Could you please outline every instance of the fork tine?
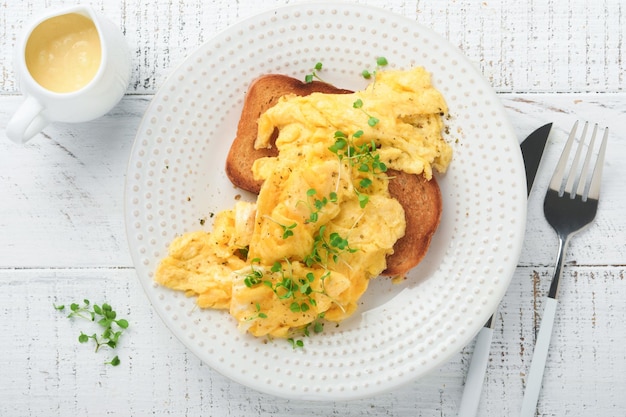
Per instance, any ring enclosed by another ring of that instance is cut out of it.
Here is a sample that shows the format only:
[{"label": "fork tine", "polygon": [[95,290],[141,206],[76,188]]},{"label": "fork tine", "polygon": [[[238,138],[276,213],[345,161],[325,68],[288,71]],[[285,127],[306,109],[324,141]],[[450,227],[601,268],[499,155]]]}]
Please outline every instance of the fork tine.
[{"label": "fork tine", "polygon": [[574,184],[577,177],[578,171],[578,165],[584,144],[587,134],[588,122],[585,122],[583,129],[575,155],[571,165],[567,180],[563,193],[558,194],[562,196],[564,192],[570,194],[571,198],[574,198],[574,194],[572,191],[574,188]]},{"label": "fork tine", "polygon": [[562,195],[561,190],[561,186],[564,176],[565,169],[571,148],[575,138],[576,132],[578,125],[578,121],[576,121],[571,129],[570,134],[554,172],[549,185],[549,188],[559,192],[559,195]]},{"label": "fork tine", "polygon": [[[582,196],[584,202],[587,198],[587,194],[585,191],[587,180],[587,176],[589,173],[589,165],[594,149],[598,127],[597,122],[594,127],[590,143],[589,142],[588,148],[581,172],[577,187],[576,194]],[[570,198],[574,198],[574,194],[572,194]]]},{"label": "fork tine", "polygon": [[609,130],[607,126],[604,131],[604,135],[596,161],[591,181],[588,192],[588,198],[599,200],[600,186],[601,182],[602,172],[608,139]]}]

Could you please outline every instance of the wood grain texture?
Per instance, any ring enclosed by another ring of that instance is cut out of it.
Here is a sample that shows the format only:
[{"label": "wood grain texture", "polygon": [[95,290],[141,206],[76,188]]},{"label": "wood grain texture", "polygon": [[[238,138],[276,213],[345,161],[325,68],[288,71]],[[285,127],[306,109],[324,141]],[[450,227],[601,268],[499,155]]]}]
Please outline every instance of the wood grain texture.
[{"label": "wood grain texture", "polygon": [[[581,0],[529,2],[509,0],[480,1],[461,0],[426,1],[422,0],[367,0],[354,2],[380,7],[405,16],[433,29],[463,51],[479,68],[497,91],[510,93],[543,92],[619,92],[624,90],[624,37],[626,29],[626,13],[621,0]],[[128,41],[133,61],[133,73],[128,92],[132,94],[153,94],[171,70],[203,42],[235,22],[269,8],[299,2],[272,0],[241,0],[234,2],[227,0],[154,0],[141,2],[129,0],[100,0],[90,3],[121,28]],[[18,94],[12,62],[16,40],[30,18],[46,8],[59,8],[75,4],[65,0],[32,0],[9,2],[0,9],[0,94]]]},{"label": "wood grain texture", "polygon": [[[280,416],[456,416],[473,347],[471,343],[430,375],[390,393],[359,401],[318,403],[282,400],[253,391],[223,377],[202,363],[173,336],[153,310],[136,277],[126,242],[123,206],[126,165],[138,124],[154,93],[174,67],[197,46],[228,25],[267,8],[294,1],[98,0],[90,3],[121,27],[133,52],[133,74],[127,95],[112,112],[90,123],[51,125],[24,147],[8,142],[3,130],[20,100],[12,68],[12,56],[17,34],[29,18],[43,8],[74,5],[66,0],[30,0],[4,3],[0,10],[0,267],[0,333],[6,337],[0,348],[0,416],[139,415]],[[358,2],[382,7],[416,20],[445,36],[476,64],[498,92],[520,140],[537,127],[551,121],[554,125],[529,203],[526,237],[517,269],[497,314],[491,355],[478,416],[518,416],[535,339],[553,269],[557,240],[541,213],[547,183],[573,121],[584,118],[608,126],[611,131],[599,212],[594,225],[574,238],[568,250],[553,337],[537,416],[624,416],[626,412],[626,278],[626,200],[623,183],[626,172],[626,100],[623,57],[625,19],[622,1],[474,1],[371,0]],[[53,303],[68,303],[86,298],[109,302],[132,323],[117,349],[123,364],[116,368],[103,365],[110,355],[77,342],[80,331],[90,329],[84,323],[67,319],[53,309]]]},{"label": "wood grain texture", "polygon": [[[228,380],[203,364],[170,334],[152,310],[131,269],[56,269],[0,270],[0,301],[3,305],[1,331],[12,336],[12,343],[2,345],[0,362],[3,372],[0,382],[0,415],[22,416],[33,415],[178,415],[251,416],[335,415],[352,416],[455,416],[472,347],[467,347],[430,375],[390,393],[363,400],[331,403],[314,403],[282,400],[253,391]],[[626,386],[623,378],[626,368],[623,353],[625,308],[616,295],[626,293],[624,268],[574,267],[566,272],[562,296],[540,402],[540,415],[585,415],[622,416],[626,401],[622,394]],[[545,295],[547,286],[534,284],[536,280],[546,283],[551,272],[549,268],[520,267],[499,311],[479,416],[515,415],[520,406],[525,378],[532,354],[533,334],[541,309],[541,298],[534,302],[530,294]],[[102,363],[111,357],[108,352],[94,353],[92,348],[77,342],[79,331],[89,331],[89,323],[66,319],[52,308],[53,303],[77,302],[76,297],[107,300],[130,321],[131,327],[124,335],[116,352],[123,363],[112,369]]]},{"label": "wood grain texture", "polygon": [[418,1],[419,21],[430,26],[458,47],[479,66],[481,70],[498,92],[613,92],[624,91],[624,77],[622,57],[625,19],[623,5],[621,1],[567,1],[549,0],[537,2],[490,1],[476,2],[469,0],[447,2]]}]

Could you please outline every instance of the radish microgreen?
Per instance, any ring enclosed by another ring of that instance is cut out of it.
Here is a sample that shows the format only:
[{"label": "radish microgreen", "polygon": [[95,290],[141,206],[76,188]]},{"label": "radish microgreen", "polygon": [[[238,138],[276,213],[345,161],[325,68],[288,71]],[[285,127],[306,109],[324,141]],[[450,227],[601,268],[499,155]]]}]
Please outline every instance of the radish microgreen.
[{"label": "radish microgreen", "polygon": [[379,119],[373,116],[366,112],[363,108],[364,103],[363,103],[362,99],[358,98],[353,104],[353,108],[358,109],[359,109],[368,117],[368,121],[367,122],[370,127],[374,127],[375,126],[379,123]]},{"label": "radish microgreen", "polygon": [[322,70],[323,65],[321,62],[317,62],[311,72],[305,76],[305,83],[309,83],[313,82],[314,79],[316,79],[323,82],[323,80],[319,77],[318,72]]},{"label": "radish microgreen", "polygon": [[380,68],[385,66],[389,64],[386,58],[381,56],[376,59],[376,63],[377,65],[375,70],[371,71],[366,69],[362,71],[361,75],[366,79],[371,79],[369,78],[375,77],[376,73]]},{"label": "radish microgreen", "polygon": [[294,235],[293,229],[297,226],[297,223],[293,223],[289,225],[285,225],[275,220],[269,216],[264,216],[264,217],[278,225],[282,230],[283,231],[282,238],[286,239]]},{"label": "radish microgreen", "polygon": [[[103,347],[107,347],[113,349],[117,347],[119,339],[124,330],[128,328],[129,324],[127,320],[117,318],[117,313],[109,304],[105,303],[101,305],[91,303],[88,299],[84,299],[82,304],[76,303],[70,304],[70,312],[67,317],[70,318],[80,318],[97,323],[103,330],[102,334],[98,335],[97,333],[87,334],[81,331],[78,339],[79,343],[86,343],[93,339],[95,345],[95,351],[97,352]],[[117,355],[109,361],[104,363],[114,366],[118,366],[121,362]],[[65,305],[53,305],[57,311],[65,311]]]},{"label": "radish microgreen", "polygon": [[330,192],[328,196],[326,196],[319,198],[316,197],[317,191],[313,188],[307,190],[306,194],[307,196],[307,201],[299,201],[299,203],[304,203],[309,209],[310,213],[309,218],[304,221],[308,224],[317,222],[322,209],[328,205],[328,203],[337,203],[338,197],[336,192]]},{"label": "radish microgreen", "polygon": [[380,156],[377,152],[377,147],[374,141],[366,142],[358,145],[354,142],[363,136],[364,132],[360,129],[350,137],[343,132],[339,131],[334,133],[335,143],[328,148],[332,153],[336,154],[340,161],[347,160],[351,167],[354,167],[360,174],[369,176],[360,179],[358,185],[361,189],[361,191],[355,187],[354,191],[357,196],[360,207],[364,208],[369,201],[369,196],[363,192],[373,184],[372,178],[387,171],[387,167],[385,163],[380,160]]}]

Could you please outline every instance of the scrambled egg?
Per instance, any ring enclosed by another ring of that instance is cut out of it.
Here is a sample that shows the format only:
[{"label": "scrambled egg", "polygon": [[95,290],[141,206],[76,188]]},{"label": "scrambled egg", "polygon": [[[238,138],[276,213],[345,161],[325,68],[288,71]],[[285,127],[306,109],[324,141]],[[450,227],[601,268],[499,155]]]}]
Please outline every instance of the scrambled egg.
[{"label": "scrambled egg", "polygon": [[256,203],[237,202],[234,207],[216,214],[212,232],[196,231],[179,236],[170,245],[169,254],[156,269],[155,279],[159,284],[197,297],[197,304],[203,308],[226,309],[237,320],[240,329],[256,336],[290,337],[296,331],[320,330],[320,320],[341,321],[353,313],[369,282],[386,268],[386,257],[392,253],[395,242],[404,235],[406,225],[402,206],[389,195],[387,168],[423,175],[430,180],[434,170],[444,173],[452,157],[451,147],[442,139],[442,115],[448,111],[443,96],[431,85],[430,75],[424,68],[419,67],[406,71],[378,71],[374,81],[363,91],[338,95],[315,93],[304,97],[286,96],[261,116],[255,148],[268,147],[273,130],[278,129],[278,156],[258,159],[253,166],[254,177],[265,180]]}]

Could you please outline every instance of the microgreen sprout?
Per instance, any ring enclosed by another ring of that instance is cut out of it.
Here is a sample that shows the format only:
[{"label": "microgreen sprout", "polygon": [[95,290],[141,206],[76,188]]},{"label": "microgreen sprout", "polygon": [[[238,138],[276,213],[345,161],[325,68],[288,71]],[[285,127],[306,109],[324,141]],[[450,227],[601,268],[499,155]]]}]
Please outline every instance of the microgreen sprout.
[{"label": "microgreen sprout", "polygon": [[355,189],[355,192],[357,196],[358,202],[359,200],[359,205],[361,208],[365,208],[369,201],[369,196],[366,194],[362,193]]},{"label": "microgreen sprout", "polygon": [[278,225],[282,230],[283,231],[282,238],[286,239],[294,235],[293,229],[297,226],[297,223],[293,223],[289,225],[285,225],[275,220],[269,216],[264,217]]},{"label": "microgreen sprout", "polygon": [[[329,150],[342,158],[342,155],[339,155],[339,152],[345,149],[348,144],[348,138],[345,133],[340,131],[336,131],[334,135],[335,141],[335,143],[329,147]],[[350,156],[349,153],[348,151],[348,156]]]},{"label": "microgreen sprout", "polygon": [[121,362],[118,356],[116,355],[117,356],[113,357],[111,361],[107,362],[104,363],[107,364],[114,366],[118,366]]},{"label": "microgreen sprout", "polygon": [[[278,299],[291,301],[290,306],[290,310],[295,313],[308,311],[311,306],[316,306],[316,300],[311,297],[314,291],[311,285],[315,279],[314,273],[309,273],[304,277],[297,278],[292,275],[289,261],[286,261],[288,268],[287,272],[283,267],[280,261],[276,261],[269,270],[274,274],[280,276],[276,282],[266,278],[260,268],[255,268],[251,264],[252,272],[247,275],[244,280],[246,286],[250,288],[262,284],[271,289]],[[256,311],[257,315],[252,318],[267,318],[267,314],[260,312],[260,305],[256,304]]]},{"label": "microgreen sprout", "polygon": [[303,348],[304,346],[304,342],[300,339],[288,338],[287,340],[291,345],[294,349],[299,348]]},{"label": "microgreen sprout", "polygon": [[307,196],[307,201],[301,201],[306,204],[310,211],[309,217],[304,223],[314,223],[318,221],[319,215],[322,211],[324,207],[326,207],[328,203],[337,203],[338,199],[338,196],[336,192],[330,192],[328,196],[325,196],[320,198],[316,198],[317,192],[315,189],[312,188],[307,190],[306,194]]},{"label": "microgreen sprout", "polygon": [[253,287],[257,285],[262,282],[263,274],[262,270],[260,268],[256,268],[255,265],[260,263],[260,258],[255,258],[251,260],[251,264],[250,268],[251,270],[244,278],[244,284],[249,288]]},{"label": "microgreen sprout", "polygon": [[[305,337],[311,337],[311,328],[314,334],[318,334],[324,331],[324,323],[322,320],[324,319],[325,313],[323,312],[317,315],[317,319],[305,326],[301,330],[301,335]],[[302,339],[298,339],[291,337],[286,340],[291,344],[293,349],[300,348],[304,348],[304,342]]]},{"label": "microgreen sprout", "polygon": [[317,80],[324,81],[319,77],[318,72],[322,70],[323,65],[321,62],[317,62],[311,72],[305,76],[305,83],[309,83],[313,82],[314,79],[319,79]]},{"label": "microgreen sprout", "polygon": [[[315,333],[320,333],[322,332],[324,327],[324,323],[320,321],[315,321],[313,325],[313,329]],[[324,316],[320,317],[323,318],[323,317]]]},{"label": "microgreen sprout", "polygon": [[268,317],[267,314],[261,311],[261,307],[259,303],[257,301],[255,304],[255,310],[256,314],[252,316],[247,318],[247,321],[250,321],[258,319],[265,319]]},{"label": "microgreen sprout", "polygon": [[288,225],[280,225],[283,230],[283,234],[282,237],[283,239],[287,239],[288,237],[293,236],[293,228],[295,228],[297,224],[295,223],[292,224],[287,226]]},{"label": "microgreen sprout", "polygon": [[370,127],[374,127],[375,126],[379,123],[379,119],[373,116],[366,112],[363,108],[364,103],[363,103],[362,99],[357,99],[353,104],[353,108],[358,109],[360,109],[368,118],[368,122],[367,122]]},{"label": "microgreen sprout", "polygon": [[375,77],[376,73],[380,68],[385,66],[389,64],[386,58],[381,56],[376,59],[376,62],[377,66],[375,70],[371,71],[366,69],[362,71],[361,75],[366,79],[371,79],[369,78]]},{"label": "microgreen sprout", "polygon": [[330,260],[337,264],[343,253],[353,253],[358,250],[354,248],[351,248],[347,239],[335,232],[330,233],[328,240],[325,236],[326,230],[326,225],[322,225],[315,234],[312,251],[304,259],[304,263],[309,267],[319,263],[323,268],[327,266]]},{"label": "microgreen sprout", "polygon": [[[357,145],[353,141],[360,139],[364,134],[361,129],[353,134],[351,138],[344,133],[339,131],[334,134],[335,143],[329,147],[330,151],[337,155],[339,160],[345,160],[361,174],[369,176],[360,179],[358,183],[361,190],[367,190],[373,183],[372,178],[387,171],[387,167],[385,163],[380,160],[380,156],[377,152],[377,147],[374,141],[367,142]],[[355,187],[355,191],[361,208],[365,207],[369,201],[369,196]]]},{"label": "microgreen sprout", "polygon": [[[79,343],[86,343],[93,339],[95,345],[95,351],[98,352],[100,348],[105,346],[114,349],[117,347],[119,339],[124,330],[128,328],[129,324],[127,320],[117,318],[117,313],[109,304],[105,303],[101,305],[91,303],[88,299],[84,299],[82,304],[74,303],[70,304],[70,312],[67,317],[70,318],[79,318],[95,322],[103,328],[102,334],[98,335],[97,333],[87,334],[81,331],[78,339]],[[110,361],[104,363],[114,366],[118,366],[121,362],[117,355]],[[65,305],[53,305],[57,311],[65,311]]]},{"label": "microgreen sprout", "polygon": [[[254,267],[261,261],[255,258],[251,265],[251,272],[245,277],[244,281],[248,287],[263,285],[271,290],[278,299],[285,302],[291,312],[296,313],[307,313],[317,306],[315,294],[327,295],[324,284],[331,272],[327,270],[318,278],[313,272],[308,272],[303,276],[297,277],[292,274],[291,263],[287,260],[283,262],[277,261],[271,266],[270,270],[274,277],[273,279],[265,275],[260,267]],[[318,313],[314,321],[300,329],[300,334],[308,337],[311,333],[311,328],[315,334],[322,332],[324,327],[323,320],[325,312]],[[348,242],[335,233],[331,235],[328,245],[334,247],[336,252],[353,250],[348,247]],[[261,303],[255,302],[254,307],[254,314],[246,318],[246,321],[268,318],[268,314],[262,311]],[[294,348],[305,346],[301,340],[292,339],[290,342]],[[313,284],[319,278],[319,289],[315,289]],[[342,305],[336,304],[343,309]]]},{"label": "microgreen sprout", "polygon": [[317,319],[308,325],[304,327],[303,331],[303,335],[307,337],[311,336],[310,335],[310,328],[312,327],[314,333],[317,334],[323,332],[324,327],[324,323],[322,320],[326,314],[323,312],[318,315]]}]

